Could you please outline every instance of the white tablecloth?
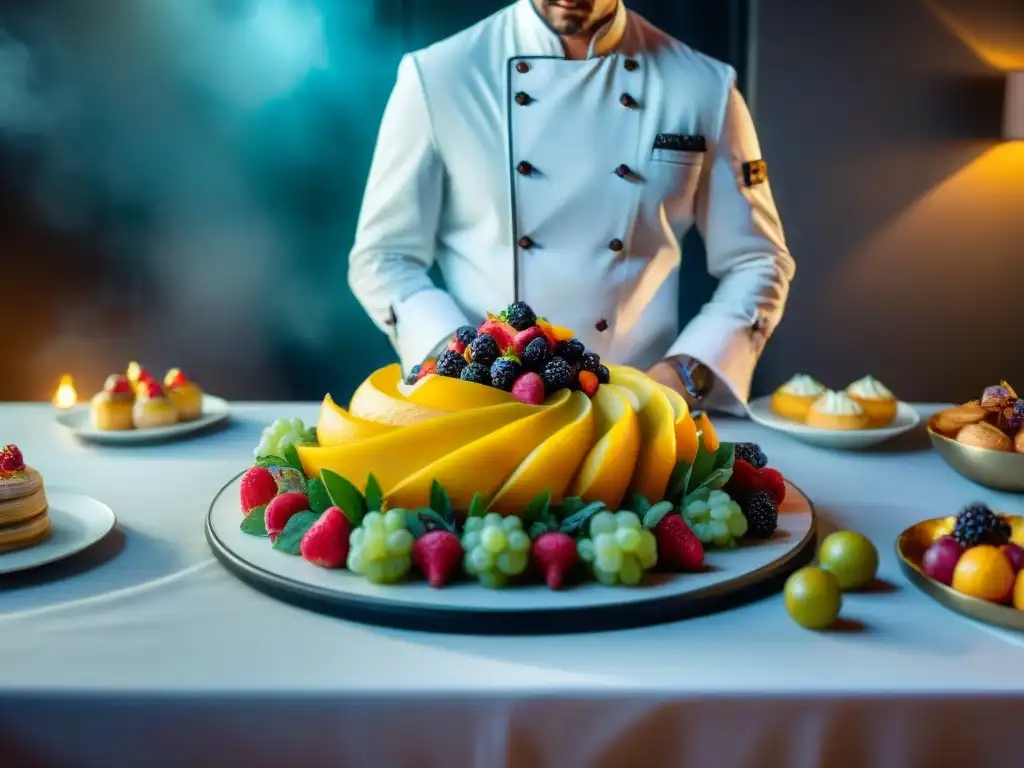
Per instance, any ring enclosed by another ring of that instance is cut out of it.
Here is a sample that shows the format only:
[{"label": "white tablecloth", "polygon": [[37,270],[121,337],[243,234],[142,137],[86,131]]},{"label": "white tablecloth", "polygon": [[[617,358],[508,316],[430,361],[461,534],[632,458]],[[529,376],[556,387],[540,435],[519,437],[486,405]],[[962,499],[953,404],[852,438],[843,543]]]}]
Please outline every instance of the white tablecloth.
[{"label": "white tablecloth", "polygon": [[1024,499],[972,486],[941,463],[921,433],[876,451],[852,454],[810,448],[741,420],[717,420],[724,439],[758,441],[778,468],[813,498],[829,527],[857,528],[876,541],[887,591],[844,598],[845,631],[811,633],[789,621],[779,595],[729,612],[664,626],[583,636],[501,638],[421,634],[350,624],[276,602],[237,581],[212,558],[202,531],[209,503],[219,488],[246,465],[262,424],[279,416],[316,419],[316,404],[236,405],[233,425],[195,441],[140,448],[97,447],[80,443],[56,424],[49,406],[0,404],[0,442],[16,442],[52,487],[89,494],[110,504],[119,517],[118,532],[97,547],[61,565],[0,579],[0,766],[326,765],[339,766],[559,766],[684,765],[707,766],[942,766],[956,761],[979,766],[1021,766],[1024,756],[1024,636],[983,626],[951,613],[914,589],[900,574],[892,548],[897,532],[917,520],[953,512],[979,499],[1008,512],[1024,513]]}]

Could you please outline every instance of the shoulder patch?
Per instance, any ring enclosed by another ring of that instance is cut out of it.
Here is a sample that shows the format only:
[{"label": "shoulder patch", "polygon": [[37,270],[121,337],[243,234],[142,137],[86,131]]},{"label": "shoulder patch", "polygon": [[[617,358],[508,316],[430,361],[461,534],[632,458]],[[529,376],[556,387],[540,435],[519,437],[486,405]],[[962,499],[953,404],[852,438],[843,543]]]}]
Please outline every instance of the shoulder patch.
[{"label": "shoulder patch", "polygon": [[767,166],[764,160],[760,159],[743,163],[742,168],[744,185],[749,188],[764,183],[768,180],[767,170]]}]

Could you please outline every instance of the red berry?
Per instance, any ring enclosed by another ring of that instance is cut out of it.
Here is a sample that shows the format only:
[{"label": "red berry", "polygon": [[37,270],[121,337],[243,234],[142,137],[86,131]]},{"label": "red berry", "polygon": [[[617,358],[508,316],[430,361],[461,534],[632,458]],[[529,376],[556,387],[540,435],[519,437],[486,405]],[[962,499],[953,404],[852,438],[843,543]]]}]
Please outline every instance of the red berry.
[{"label": "red berry", "polygon": [[125,376],[121,374],[112,374],[106,380],[104,384],[104,391],[114,395],[132,395],[133,391],[129,379]]},{"label": "red berry", "polygon": [[184,373],[184,372],[177,368],[173,368],[165,375],[164,384],[168,389],[175,389],[183,387],[188,383],[188,379]]},{"label": "red berry", "polygon": [[503,354],[512,346],[516,333],[514,329],[506,323],[489,319],[482,324],[478,330],[478,335],[488,334],[492,336]]},{"label": "red berry", "polygon": [[766,467],[758,471],[759,475],[760,490],[767,492],[780,507],[786,497],[786,490],[785,481],[783,475],[775,469]]},{"label": "red berry", "polygon": [[291,517],[299,512],[309,510],[309,502],[306,494],[297,492],[289,492],[277,496],[271,500],[266,509],[264,518],[265,526],[271,541],[274,541],[284,528]]},{"label": "red berry", "polygon": [[417,380],[424,378],[426,376],[434,373],[436,368],[436,359],[427,359],[421,366],[417,374]]},{"label": "red berry", "polygon": [[704,549],[701,542],[678,513],[672,512],[664,517],[652,530],[657,541],[658,563],[661,568],[677,572],[691,572],[700,570],[704,561]]},{"label": "red berry", "polygon": [[599,385],[599,381],[596,375],[592,372],[584,370],[578,374],[578,381],[580,389],[587,395],[592,398],[597,392]]},{"label": "red berry", "polygon": [[349,539],[351,532],[351,525],[348,519],[340,509],[332,506],[326,510],[304,535],[300,543],[300,554],[308,561],[323,568],[339,568],[344,564],[349,552]]},{"label": "red berry", "polygon": [[261,467],[252,467],[246,472],[241,481],[240,492],[241,507],[245,514],[258,507],[266,505],[278,494],[278,487],[274,477],[268,469]]},{"label": "red berry", "polygon": [[440,588],[449,582],[458,570],[464,554],[459,538],[452,532],[436,529],[425,534],[414,542],[411,554],[412,561],[427,579],[431,587]]},{"label": "red berry", "polygon": [[461,355],[464,354],[467,345],[457,339],[453,338],[447,345],[447,350],[454,351]]},{"label": "red berry", "polygon": [[12,474],[26,469],[22,452],[15,444],[6,444],[0,451],[0,472],[7,474]]},{"label": "red berry", "polygon": [[543,330],[538,326],[534,325],[514,335],[512,347],[515,354],[521,358],[527,345],[536,338],[545,338]]},{"label": "red berry", "polygon": [[152,378],[143,379],[139,379],[139,392],[142,397],[150,399],[155,399],[164,397],[164,391],[159,381]]},{"label": "red berry", "polygon": [[543,534],[534,541],[532,552],[534,566],[544,578],[548,587],[553,590],[560,589],[576,564],[578,559],[577,549],[574,540],[567,534],[559,532],[549,532]]},{"label": "red berry", "polygon": [[519,376],[513,384],[511,394],[525,404],[535,405],[539,405],[543,403],[546,395],[545,386],[543,380],[540,375],[534,372],[528,372]]}]

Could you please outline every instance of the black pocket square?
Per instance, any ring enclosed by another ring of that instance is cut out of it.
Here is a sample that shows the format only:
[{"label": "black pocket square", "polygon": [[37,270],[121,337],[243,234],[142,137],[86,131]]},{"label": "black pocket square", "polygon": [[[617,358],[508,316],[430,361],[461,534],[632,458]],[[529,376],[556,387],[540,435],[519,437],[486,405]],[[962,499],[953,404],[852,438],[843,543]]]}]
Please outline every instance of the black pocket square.
[{"label": "black pocket square", "polygon": [[656,149],[664,149],[677,151],[706,152],[707,149],[705,137],[700,135],[666,134],[657,135],[654,145]]}]

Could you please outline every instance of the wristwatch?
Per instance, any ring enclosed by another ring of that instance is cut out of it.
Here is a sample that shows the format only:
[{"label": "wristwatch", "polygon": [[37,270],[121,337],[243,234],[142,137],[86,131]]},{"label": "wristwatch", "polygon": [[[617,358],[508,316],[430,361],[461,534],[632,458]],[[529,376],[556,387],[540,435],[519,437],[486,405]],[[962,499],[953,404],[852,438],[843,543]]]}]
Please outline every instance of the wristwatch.
[{"label": "wristwatch", "polygon": [[688,357],[677,357],[673,362],[687,392],[693,400],[693,404],[699,404],[712,390],[714,382],[714,375],[708,367],[696,359]]}]

